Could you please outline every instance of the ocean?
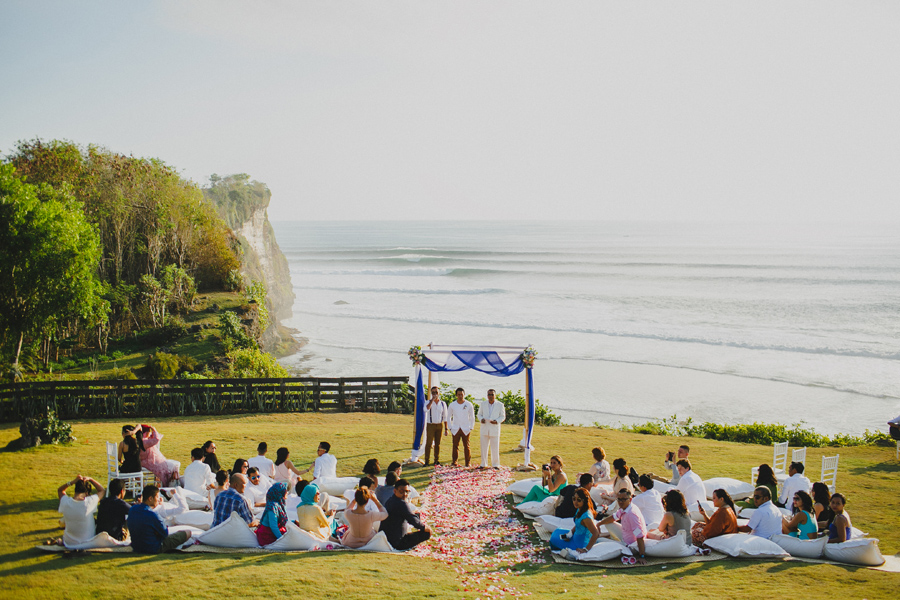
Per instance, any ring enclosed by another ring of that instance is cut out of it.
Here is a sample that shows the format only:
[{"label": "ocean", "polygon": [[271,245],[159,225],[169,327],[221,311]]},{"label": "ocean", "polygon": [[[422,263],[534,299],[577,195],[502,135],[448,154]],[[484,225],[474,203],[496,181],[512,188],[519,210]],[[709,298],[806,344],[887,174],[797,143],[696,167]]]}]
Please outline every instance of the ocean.
[{"label": "ocean", "polygon": [[[799,423],[825,434],[886,430],[885,422],[900,413],[900,237],[891,225],[793,225],[621,222],[274,222],[276,237],[289,262],[296,299],[293,318],[285,322],[309,341],[300,353],[281,361],[315,376],[412,375],[407,351],[412,344],[534,346],[538,353],[534,374],[536,396],[569,423],[617,425],[673,416],[723,423]],[[524,375],[506,379],[467,371],[443,377],[480,399],[488,388],[523,390]]]}]

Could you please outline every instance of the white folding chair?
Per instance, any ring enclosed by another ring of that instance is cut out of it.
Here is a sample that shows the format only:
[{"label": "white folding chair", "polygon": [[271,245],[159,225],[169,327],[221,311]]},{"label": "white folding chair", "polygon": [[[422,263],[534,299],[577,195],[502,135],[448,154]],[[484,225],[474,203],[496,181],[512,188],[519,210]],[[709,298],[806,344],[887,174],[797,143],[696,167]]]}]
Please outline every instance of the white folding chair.
[{"label": "white folding chair", "polygon": [[[786,469],[786,465],[789,442],[774,443],[772,468],[777,477],[777,475],[785,473]],[[759,466],[751,468],[751,478],[750,483],[755,484],[758,474]]]},{"label": "white folding chair", "polygon": [[141,494],[145,481],[152,484],[155,480],[155,475],[150,471],[143,468],[141,472],[133,473],[120,473],[119,469],[117,445],[113,442],[106,442],[106,447],[108,478],[107,487],[112,479],[122,479],[125,483],[125,490],[132,493],[132,497],[136,497]]},{"label": "white folding chair", "polygon": [[827,485],[831,494],[835,493],[836,478],[839,460],[839,455],[834,455],[836,456],[822,458],[822,465],[820,481]]},{"label": "white folding chair", "polygon": [[[805,464],[807,449],[806,447],[802,448],[794,449],[791,452],[791,463],[800,463]],[[790,475],[786,472],[776,473],[776,478],[781,485]],[[788,471],[786,467],[785,471]]]}]

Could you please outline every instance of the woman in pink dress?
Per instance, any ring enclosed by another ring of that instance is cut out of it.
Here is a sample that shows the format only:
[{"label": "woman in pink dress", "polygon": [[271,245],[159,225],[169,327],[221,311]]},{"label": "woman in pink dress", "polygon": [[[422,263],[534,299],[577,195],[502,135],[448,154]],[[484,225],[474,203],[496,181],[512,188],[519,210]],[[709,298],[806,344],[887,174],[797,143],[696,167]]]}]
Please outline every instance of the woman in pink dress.
[{"label": "woman in pink dress", "polygon": [[142,467],[154,473],[159,482],[161,487],[167,487],[179,479],[180,462],[166,459],[159,449],[159,443],[163,436],[154,427],[145,424],[139,425],[135,433],[140,449],[140,459]]},{"label": "woman in pink dress", "polygon": [[[362,487],[356,490],[354,499],[347,508],[344,515],[348,525],[348,529],[341,540],[342,545],[351,548],[359,548],[366,545],[376,535],[375,524],[386,519],[388,514],[378,501],[374,494],[370,494],[368,488]],[[374,511],[367,510],[367,506],[371,500],[378,509]]]}]

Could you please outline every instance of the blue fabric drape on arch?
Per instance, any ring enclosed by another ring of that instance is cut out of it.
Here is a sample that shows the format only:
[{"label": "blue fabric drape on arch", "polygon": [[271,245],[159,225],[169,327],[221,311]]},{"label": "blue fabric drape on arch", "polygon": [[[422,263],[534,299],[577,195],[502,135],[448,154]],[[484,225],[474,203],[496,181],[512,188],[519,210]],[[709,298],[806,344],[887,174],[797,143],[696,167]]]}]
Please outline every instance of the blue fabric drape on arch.
[{"label": "blue fabric drape on arch", "polygon": [[[528,408],[526,418],[526,448],[530,448],[534,419],[534,390],[532,369],[526,367],[521,358],[521,350],[517,353],[507,350],[499,352],[495,349],[467,349],[439,350],[423,349],[424,358],[421,364],[416,366],[416,417],[413,450],[414,454],[421,454],[422,439],[425,427],[425,409],[426,395],[424,387],[423,367],[431,372],[457,372],[472,369],[492,376],[507,377],[526,371],[527,385],[526,401]],[[508,362],[503,359],[501,353],[513,359]],[[437,360],[432,359],[428,354],[435,356]]]}]

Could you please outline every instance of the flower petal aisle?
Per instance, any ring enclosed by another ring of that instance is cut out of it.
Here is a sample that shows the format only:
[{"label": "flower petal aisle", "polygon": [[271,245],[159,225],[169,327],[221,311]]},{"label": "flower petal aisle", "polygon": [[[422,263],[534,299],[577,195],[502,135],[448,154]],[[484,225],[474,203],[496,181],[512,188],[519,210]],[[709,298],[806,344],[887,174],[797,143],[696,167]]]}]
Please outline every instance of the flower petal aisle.
[{"label": "flower petal aisle", "polygon": [[460,580],[460,590],[472,593],[474,598],[495,598],[530,595],[515,589],[508,581],[508,577],[519,574],[512,568],[521,562],[544,563],[543,545],[536,545],[530,540],[531,529],[512,516],[504,492],[512,478],[509,468],[480,470],[438,466],[433,473],[430,487],[422,494],[421,518],[433,531],[432,540],[409,551],[412,555],[439,560],[454,567]]}]

